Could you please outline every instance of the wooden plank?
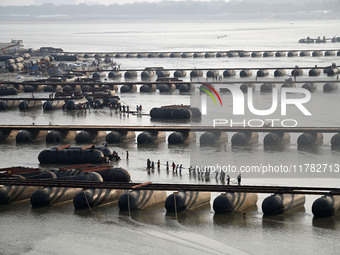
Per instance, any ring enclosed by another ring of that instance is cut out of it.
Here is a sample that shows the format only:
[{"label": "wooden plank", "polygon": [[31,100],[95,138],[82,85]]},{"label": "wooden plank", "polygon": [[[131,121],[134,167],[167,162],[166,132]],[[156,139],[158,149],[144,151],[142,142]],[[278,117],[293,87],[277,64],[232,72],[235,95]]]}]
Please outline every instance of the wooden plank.
[{"label": "wooden plank", "polygon": [[97,171],[108,170],[112,168],[112,166],[98,166],[94,167],[84,168],[79,169],[79,171],[84,172],[93,172]]},{"label": "wooden plank", "polygon": [[14,171],[18,170],[27,169],[26,167],[19,166],[17,167],[11,167],[5,168],[1,168],[0,171]]},{"label": "wooden plank", "polygon": [[85,146],[80,149],[84,150],[94,148],[95,148],[94,144],[90,144],[90,145]]},{"label": "wooden plank", "polygon": [[130,188],[134,189],[147,186],[150,184],[152,184],[151,180],[150,182],[143,183],[136,185],[135,185]]},{"label": "wooden plank", "polygon": [[86,168],[94,166],[94,165],[89,163],[90,164],[75,165],[68,166],[66,167],[62,167],[58,169],[60,170],[72,170],[70,169],[78,170],[82,168]]},{"label": "wooden plank", "polygon": [[65,145],[64,145],[57,148],[57,150],[60,150],[69,148],[72,146],[69,144]]}]

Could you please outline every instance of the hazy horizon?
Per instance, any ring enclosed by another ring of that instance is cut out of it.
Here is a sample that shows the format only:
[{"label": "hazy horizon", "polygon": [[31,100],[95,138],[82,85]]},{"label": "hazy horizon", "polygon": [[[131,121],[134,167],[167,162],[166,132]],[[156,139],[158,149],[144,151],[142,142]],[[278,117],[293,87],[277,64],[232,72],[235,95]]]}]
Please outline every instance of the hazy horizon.
[{"label": "hazy horizon", "polygon": [[[171,2],[226,2],[230,2],[237,3],[241,2],[245,3],[249,2],[250,3],[259,3],[257,4],[265,3],[269,3],[265,0],[0,0],[0,6],[23,6],[36,5],[40,5],[48,3],[51,3],[55,5],[71,4],[79,4],[96,5],[94,4],[102,5],[119,4],[121,5],[135,3],[148,3]],[[294,3],[298,2],[295,0],[286,0],[283,2],[280,0],[272,0],[269,2],[275,4],[280,3],[287,4]],[[320,2],[317,0],[301,0],[297,3]],[[331,2],[335,0],[327,0],[329,1],[324,1],[326,6],[326,2]]]},{"label": "hazy horizon", "polygon": [[[101,4],[105,5],[116,4],[124,4],[140,2],[152,2],[152,3],[164,1],[165,0],[3,0],[1,1],[0,2],[0,6],[24,6],[37,4],[38,5],[46,3],[52,3],[56,5],[59,5],[67,3],[70,4],[79,4],[83,3],[90,4]],[[219,1],[221,0],[191,0],[194,1],[208,2],[213,1]],[[167,1],[188,1],[186,0],[166,0]],[[227,2],[229,2],[229,0],[223,0],[221,1]]]}]

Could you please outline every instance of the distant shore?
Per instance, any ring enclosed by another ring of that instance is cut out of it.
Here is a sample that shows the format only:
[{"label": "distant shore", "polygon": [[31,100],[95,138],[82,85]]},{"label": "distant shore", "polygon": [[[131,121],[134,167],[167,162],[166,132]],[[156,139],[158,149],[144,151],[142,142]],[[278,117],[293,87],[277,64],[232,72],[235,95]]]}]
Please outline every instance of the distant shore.
[{"label": "distant shore", "polygon": [[132,17],[127,15],[111,16],[70,16],[66,15],[52,16],[18,16],[0,15],[0,20],[3,24],[10,23],[12,24],[26,22],[42,22],[40,21],[49,22],[67,22],[71,21],[75,23],[79,22],[80,23],[88,22],[95,23],[101,23],[105,22],[118,23],[124,22],[125,23],[152,23],[154,22],[161,23],[221,23],[225,22],[232,23],[257,22],[266,22],[285,21],[289,22],[300,21],[312,21],[325,20],[339,22],[340,18],[340,14],[335,15],[302,15],[298,17],[294,15],[285,15],[268,17],[253,15],[248,15],[244,17],[238,15],[237,17],[232,15],[216,15],[212,16],[208,15],[191,15],[184,16],[180,15],[176,16],[177,15],[147,16],[136,16]]},{"label": "distant shore", "polygon": [[74,5],[55,5],[51,4],[22,6],[0,6],[0,20],[17,21],[37,20],[42,21],[50,20],[59,21],[63,20],[82,21],[96,21],[100,20],[121,21],[127,22],[136,21],[150,22],[154,21],[169,22],[194,22],[227,21],[236,21],[241,22],[247,20],[256,20],[260,21],[267,20],[299,20],[338,19],[340,16],[340,8],[338,0],[328,0],[326,3],[322,1],[304,0],[294,2],[288,1],[282,2],[278,0],[268,1],[257,1],[251,0],[235,1],[219,1],[204,2],[194,1],[163,1],[156,3],[145,2],[129,4],[91,5],[82,4]]}]

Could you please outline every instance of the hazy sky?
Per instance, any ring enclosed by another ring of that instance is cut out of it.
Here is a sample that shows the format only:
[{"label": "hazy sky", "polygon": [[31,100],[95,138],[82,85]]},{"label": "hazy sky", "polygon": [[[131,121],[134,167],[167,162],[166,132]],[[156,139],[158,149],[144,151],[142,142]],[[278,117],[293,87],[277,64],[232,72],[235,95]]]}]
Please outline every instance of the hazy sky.
[{"label": "hazy sky", "polygon": [[[116,3],[121,4],[137,2],[159,2],[162,0],[76,0],[77,3],[85,3],[85,1],[89,4],[91,3],[104,4],[106,5]],[[35,1],[33,0],[0,0],[0,5],[4,6],[13,5],[29,5],[34,4]],[[51,0],[48,2],[53,2],[54,4],[58,4],[59,1],[57,0]],[[196,1],[215,1],[213,0],[193,0]],[[185,1],[183,0],[170,0],[173,1]]]}]

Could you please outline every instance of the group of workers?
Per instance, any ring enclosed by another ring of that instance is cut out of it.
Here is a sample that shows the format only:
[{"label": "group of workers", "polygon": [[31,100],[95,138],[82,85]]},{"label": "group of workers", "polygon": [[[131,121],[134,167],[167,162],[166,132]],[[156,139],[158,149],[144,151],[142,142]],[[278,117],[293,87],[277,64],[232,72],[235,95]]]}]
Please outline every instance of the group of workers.
[{"label": "group of workers", "polygon": [[[155,162],[150,160],[151,159],[147,159],[147,170],[154,170],[155,168]],[[160,170],[160,160],[158,160],[157,163],[157,169]]]},{"label": "group of workers", "polygon": [[[193,176],[196,180],[196,176],[199,180],[211,181],[210,180],[211,173],[212,173],[210,168],[202,167],[197,166],[193,168],[191,165],[189,168],[189,176]],[[215,179],[218,180],[218,179],[223,183],[227,182],[227,185],[230,185],[231,179],[229,175],[226,176],[226,172],[224,171],[215,171]],[[236,178],[238,185],[241,185],[241,180],[242,178],[240,173]]]},{"label": "group of workers", "polygon": [[[210,181],[211,172],[210,168],[200,167],[198,166],[194,167],[190,166],[188,169],[190,178],[192,176],[195,180],[197,177],[199,181],[200,180]],[[172,162],[171,166],[170,166],[168,161],[167,160],[165,165],[167,172],[169,171],[170,167],[172,168],[172,172],[177,175],[177,174],[182,175],[183,165],[181,164],[175,164],[175,162]],[[227,185],[230,185],[231,179],[229,175],[226,176],[226,172],[224,171],[216,171],[215,175],[215,179],[218,180],[218,179],[223,183],[227,182]],[[147,165],[146,169],[149,170],[154,170],[155,168],[155,162],[150,160],[151,159],[147,159]],[[241,180],[242,178],[240,173],[236,178],[237,184],[241,186]],[[159,159],[156,164],[157,164],[157,170],[160,171],[160,168],[161,164]]]}]

